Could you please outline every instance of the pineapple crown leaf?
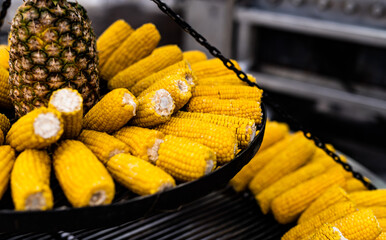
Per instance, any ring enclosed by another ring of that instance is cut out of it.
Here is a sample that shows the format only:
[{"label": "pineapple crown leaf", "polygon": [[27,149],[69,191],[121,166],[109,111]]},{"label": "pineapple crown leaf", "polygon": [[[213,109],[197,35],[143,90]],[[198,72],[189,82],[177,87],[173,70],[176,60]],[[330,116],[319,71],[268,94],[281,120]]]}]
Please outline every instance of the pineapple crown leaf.
[{"label": "pineapple crown leaf", "polygon": [[58,0],[52,0],[52,1],[56,6],[58,4]]}]

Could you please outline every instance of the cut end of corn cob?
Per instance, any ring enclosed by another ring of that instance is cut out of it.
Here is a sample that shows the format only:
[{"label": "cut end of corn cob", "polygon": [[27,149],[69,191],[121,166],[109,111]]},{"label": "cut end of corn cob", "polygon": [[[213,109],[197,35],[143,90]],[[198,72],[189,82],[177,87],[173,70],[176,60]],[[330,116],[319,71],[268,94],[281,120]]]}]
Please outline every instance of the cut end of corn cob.
[{"label": "cut end of corn cob", "polygon": [[162,139],[157,139],[159,138],[155,139],[154,145],[152,146],[147,149],[147,153],[149,160],[153,163],[155,163],[157,161],[158,157],[158,151],[160,147],[160,144],[164,142],[164,140]]},{"label": "cut end of corn cob", "polygon": [[101,205],[106,201],[107,197],[106,192],[103,190],[99,190],[92,194],[92,195],[89,202],[89,206],[97,206]]},{"label": "cut end of corn cob", "polygon": [[37,116],[34,121],[33,125],[34,129],[34,133],[44,139],[49,139],[54,137],[62,133],[62,124],[60,120],[55,114],[49,112],[47,113],[43,113]]},{"label": "cut end of corn cob", "polygon": [[134,107],[133,108],[133,116],[137,115],[136,114],[137,104],[134,99],[132,95],[128,93],[124,93],[123,97],[122,104],[130,106]]},{"label": "cut end of corn cob", "polygon": [[66,113],[71,113],[77,111],[79,111],[82,107],[82,102],[83,100],[81,96],[74,91],[70,89],[61,89],[55,92],[54,92],[50,100],[50,104],[52,104],[58,111]]},{"label": "cut end of corn cob", "polygon": [[35,193],[28,196],[25,202],[25,210],[40,210],[42,209],[47,205],[46,200],[42,192],[37,192],[39,193]]},{"label": "cut end of corn cob", "polygon": [[349,239],[345,238],[338,228],[334,227],[332,228],[334,232],[338,234],[340,238],[339,240],[347,240]]},{"label": "cut end of corn cob", "polygon": [[152,101],[155,103],[154,108],[157,114],[158,114],[161,116],[170,116],[174,109],[174,105],[173,100],[170,94],[166,90],[162,89],[161,89],[157,91],[156,92]]}]

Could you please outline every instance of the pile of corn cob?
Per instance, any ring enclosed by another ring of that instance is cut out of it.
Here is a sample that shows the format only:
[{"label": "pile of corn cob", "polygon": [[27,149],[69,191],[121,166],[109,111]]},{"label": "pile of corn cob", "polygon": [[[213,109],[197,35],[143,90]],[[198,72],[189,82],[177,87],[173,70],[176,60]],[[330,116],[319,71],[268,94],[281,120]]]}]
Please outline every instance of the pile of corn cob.
[{"label": "pile of corn cob", "polygon": [[[297,220],[298,224],[287,232],[281,239],[286,240],[311,239],[350,240],[359,240],[386,239],[386,189],[368,191],[363,183],[353,177],[351,173],[344,170],[342,166],[336,162],[322,150],[318,148],[300,132],[291,134],[287,125],[283,123],[273,122],[268,122],[262,145],[255,157],[232,179],[230,183],[236,191],[242,191],[248,188],[255,198],[263,213],[267,215],[271,212],[279,223],[286,224]],[[331,150],[335,151],[332,146],[328,146]],[[341,159],[346,160],[342,154]]]},{"label": "pile of corn cob", "polygon": [[[217,59],[208,60],[205,54],[199,51],[182,52],[176,45],[157,47],[161,36],[153,24],[146,24],[134,30],[126,22],[119,20],[107,29],[100,37],[97,42],[99,53],[101,75],[107,83],[108,91],[87,113],[83,111],[83,98],[76,89],[63,88],[51,93],[48,107],[41,107],[30,112],[17,120],[11,125],[9,119],[0,113],[0,145],[7,144],[0,147],[0,200],[9,183],[15,210],[45,210],[53,208],[54,202],[52,191],[50,187],[50,173],[52,165],[56,177],[68,201],[75,207],[93,206],[112,203],[115,192],[115,181],[139,195],[153,194],[173,187],[178,183],[195,180],[209,173],[218,167],[232,160],[240,149],[246,148],[255,136],[262,117],[260,102],[263,91],[249,86],[241,81]],[[1,93],[7,93],[7,76],[0,77]],[[0,104],[6,104],[7,94],[0,94]],[[255,81],[251,75],[250,81]]]}]

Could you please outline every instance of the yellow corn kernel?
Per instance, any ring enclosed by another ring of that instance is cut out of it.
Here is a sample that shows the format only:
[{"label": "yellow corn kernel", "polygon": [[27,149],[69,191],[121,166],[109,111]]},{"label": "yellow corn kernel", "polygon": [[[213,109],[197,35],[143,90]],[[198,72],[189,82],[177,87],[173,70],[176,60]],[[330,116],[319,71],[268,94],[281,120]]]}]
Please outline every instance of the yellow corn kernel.
[{"label": "yellow corn kernel", "polygon": [[9,50],[10,50],[8,45],[0,45],[0,67],[2,67],[8,70],[9,68]]},{"label": "yellow corn kernel", "polygon": [[196,77],[191,69],[190,65],[187,61],[183,60],[165,68],[142,79],[133,85],[130,89],[131,92],[136,96],[138,96],[144,91],[152,85],[158,81],[165,78],[166,77],[172,75],[178,75],[181,79],[185,79],[191,87],[194,87],[196,79]]},{"label": "yellow corn kernel", "polygon": [[201,51],[195,50],[190,50],[192,51],[187,51],[183,52],[183,59],[186,60],[191,64],[192,64],[203,61],[207,60],[207,57],[205,53]]},{"label": "yellow corn kernel", "polygon": [[132,126],[127,127],[123,127],[118,131],[114,133],[114,137],[125,143],[129,147],[129,151],[132,155],[147,161],[155,162],[157,158],[159,146],[162,141],[163,143],[164,135],[162,132],[155,130]]},{"label": "yellow corn kernel", "polygon": [[285,224],[294,221],[305,209],[309,207],[311,203],[321,195],[327,189],[331,186],[335,184],[340,186],[344,186],[345,182],[344,176],[340,170],[335,169],[331,169],[324,173],[302,183],[291,189],[290,189],[279,196],[272,201],[271,208],[275,218],[279,223]]},{"label": "yellow corn kernel", "polygon": [[89,129],[102,132],[106,132],[110,133],[115,131],[119,129],[127,123],[132,117],[136,115],[137,107],[139,103],[135,97],[126,89],[120,88],[112,91],[107,94],[93,107],[90,110],[85,116],[83,122],[83,126],[85,129]]},{"label": "yellow corn kernel", "polygon": [[9,78],[9,72],[4,68],[0,66],[0,108],[5,109],[11,109],[13,105],[12,106],[12,102],[9,96],[10,92],[10,88],[8,80]]},{"label": "yellow corn kernel", "polygon": [[137,29],[127,38],[122,43],[110,56],[101,68],[100,73],[103,79],[108,80],[112,78],[121,71],[130,66],[141,59],[149,55],[155,49],[158,44],[160,39],[160,35],[154,24],[148,23],[143,25]]},{"label": "yellow corn kernel", "polygon": [[262,112],[260,102],[258,102],[246,99],[220,99],[209,97],[192,97],[187,105],[187,111],[192,112],[196,112],[217,114],[224,115],[240,117],[248,118],[254,120],[256,124],[260,124],[262,119]]},{"label": "yellow corn kernel", "polygon": [[287,148],[288,144],[292,141],[292,137],[288,136],[274,144],[274,145],[262,151],[260,151],[251,159],[249,163],[242,168],[239,173],[238,173],[231,179],[230,183],[234,189],[238,192],[244,191],[257,172],[261,170],[267,163],[282,151]]},{"label": "yellow corn kernel", "polygon": [[347,240],[349,239],[345,238],[338,228],[337,228],[330,224],[325,224],[327,225],[323,225],[323,227],[318,230],[319,231],[309,238],[311,240]]},{"label": "yellow corn kernel", "polygon": [[140,94],[138,98],[140,98],[153,91],[160,90],[158,89],[163,89],[169,92],[174,101],[175,107],[173,112],[175,112],[182,108],[189,100],[192,97],[191,88],[190,86],[185,79],[185,77],[181,78],[182,77],[178,74],[173,74],[175,75],[170,75],[158,81],[152,85]]},{"label": "yellow corn kernel", "polygon": [[63,140],[53,154],[53,164],[56,177],[68,200],[74,207],[78,207],[102,205],[111,203],[114,197],[115,191],[113,180],[104,166],[97,158],[82,142],[74,140]]},{"label": "yellow corn kernel", "polygon": [[344,187],[345,190],[349,193],[360,191],[364,191],[367,190],[366,186],[359,180],[353,177],[349,179],[347,179],[346,184]]},{"label": "yellow corn kernel", "polygon": [[356,205],[352,201],[343,202],[339,203],[333,205],[316,215],[304,222],[297,225],[289,230],[282,238],[282,240],[286,240],[301,239],[302,237],[307,239],[306,236],[312,235],[313,232],[324,224],[329,224],[354,212],[357,211]]},{"label": "yellow corn kernel", "polygon": [[174,45],[169,45],[161,47],[154,50],[148,57],[144,58],[120,72],[115,76],[108,82],[108,89],[123,88],[127,88],[129,89],[135,85],[136,83],[152,74],[157,72],[161,70],[182,60],[182,53],[178,46]]},{"label": "yellow corn kernel", "polygon": [[386,240],[386,231],[384,230],[382,230],[382,233],[374,240]]},{"label": "yellow corn kernel", "polygon": [[386,206],[386,200],[385,202],[386,196],[386,189],[380,189],[376,190],[371,190],[354,192],[349,194],[350,199],[358,205],[358,206],[363,207],[384,206]]},{"label": "yellow corn kernel", "polygon": [[359,240],[373,240],[377,238],[381,234],[382,230],[379,223],[371,210],[368,209],[364,210],[360,210],[352,213],[346,216],[331,223],[331,225],[339,229],[342,234],[348,239]]},{"label": "yellow corn kernel", "polygon": [[224,85],[218,86],[220,85],[214,86],[203,86],[197,85],[192,93],[192,97],[212,97],[222,99],[247,99],[252,100],[257,102],[261,102],[262,95],[264,91],[256,87],[244,86]]},{"label": "yellow corn kernel", "polygon": [[251,181],[249,185],[249,188],[255,196],[260,193],[260,192],[274,183],[282,177],[292,172],[300,167],[306,163],[315,151],[316,147],[313,142],[304,137],[303,132],[297,132],[294,137],[293,141],[282,152],[276,156],[259,171]]},{"label": "yellow corn kernel", "polygon": [[323,173],[327,169],[323,165],[315,163],[313,164],[308,164],[289,174],[281,178],[277,181],[262,191],[257,195],[255,197],[263,213],[266,214],[270,211],[270,206],[272,201],[281,194],[290,189],[298,185],[311,178]]},{"label": "yellow corn kernel", "polygon": [[363,208],[367,208],[372,210],[374,214],[377,218],[386,218],[386,207],[383,207],[376,206],[372,207],[360,207]]},{"label": "yellow corn kernel", "polygon": [[[223,63],[220,59],[216,58],[208,60],[207,60],[192,64],[192,69],[195,73],[198,79],[204,78],[215,77],[226,75],[235,74],[233,71],[228,69]],[[237,62],[235,60],[231,60],[235,67],[240,70],[241,69]]]},{"label": "yellow corn kernel", "polygon": [[42,107],[32,111],[20,118],[17,122],[13,124],[6,137],[6,143],[10,145],[18,151],[20,152],[26,149],[41,149],[46,147],[59,140],[59,139],[63,133],[63,120],[61,117],[61,113],[54,109],[44,108],[46,107]]},{"label": "yellow corn kernel", "polygon": [[274,121],[268,121],[266,125],[265,133],[264,136],[263,141],[258,151],[262,151],[275,143],[279,141],[289,134],[289,126],[285,123],[281,123]]},{"label": "yellow corn kernel", "polygon": [[64,122],[64,127],[63,138],[74,138],[78,136],[82,128],[83,118],[83,100],[82,96],[77,92],[79,91],[72,89],[68,88],[64,88],[54,92],[51,96],[49,102],[49,108],[53,108],[60,112]]},{"label": "yellow corn kernel", "polygon": [[237,148],[237,142],[235,134],[233,131],[227,128],[213,124],[201,121],[197,119],[188,119],[178,118],[172,117],[169,121],[163,124],[156,127],[156,129],[166,134],[174,135],[180,137],[184,137],[202,144],[214,150],[219,165],[226,163],[230,161],[234,158]]},{"label": "yellow corn kernel", "polygon": [[107,162],[107,168],[116,181],[117,181],[135,193],[141,195],[145,195],[154,194],[165,190],[171,188],[175,186],[175,182],[173,178],[167,173],[161,169],[144,160],[134,156],[125,153],[121,153],[114,156]]},{"label": "yellow corn kernel", "polygon": [[97,45],[99,61],[99,66],[102,67],[108,59],[119,47],[134,31],[130,25],[123,20],[121,19],[116,21],[105,30],[97,40]]},{"label": "yellow corn kernel", "polygon": [[212,114],[208,113],[196,113],[179,111],[179,112],[172,116],[180,118],[197,119],[206,122],[211,123],[231,129],[236,133],[236,135],[239,147],[243,148],[247,147],[254,138],[256,134],[256,126],[253,120],[242,118],[230,116]]},{"label": "yellow corn kernel", "polygon": [[322,211],[335,204],[341,202],[349,201],[349,198],[347,192],[342,188],[336,185],[333,185],[328,189],[320,196],[303,212],[298,220],[298,224],[306,221],[316,215]]},{"label": "yellow corn kernel", "polygon": [[377,219],[381,228],[386,230],[386,218],[378,218],[377,216]]},{"label": "yellow corn kernel", "polygon": [[[237,75],[233,74],[227,74],[229,75],[225,75],[216,77],[210,77],[197,79],[196,83],[197,85],[208,86],[228,85],[232,85],[249,86],[248,83],[245,82],[239,79]],[[252,76],[253,75],[247,74],[248,78],[248,80],[254,83],[256,83],[256,79]]]},{"label": "yellow corn kernel", "polygon": [[160,90],[152,91],[145,95],[138,98],[138,103],[139,101],[137,113],[131,122],[132,125],[143,127],[153,127],[169,120],[175,108],[174,102],[169,92],[163,89],[158,89]]},{"label": "yellow corn kernel", "polygon": [[15,153],[14,149],[7,145],[3,145],[5,146],[0,146],[0,170],[1,168],[0,175],[0,201],[7,188],[10,177],[12,168],[14,164],[15,158]]},{"label": "yellow corn kernel", "polygon": [[11,175],[11,183],[12,197],[14,204],[16,210],[47,210],[53,208],[53,196],[49,184],[50,180],[51,160],[47,152],[31,149],[27,149],[18,156],[15,162]]},{"label": "yellow corn kernel", "polygon": [[5,137],[8,132],[11,126],[9,119],[3,114],[0,113],[0,129],[3,133]]},{"label": "yellow corn kernel", "polygon": [[159,167],[171,175],[177,180],[182,181],[192,181],[210,173],[216,166],[216,156],[213,150],[199,143],[190,140],[186,138],[177,137],[168,134],[160,145],[158,152],[158,158],[155,163]]},{"label": "yellow corn kernel", "polygon": [[84,143],[95,155],[102,163],[106,164],[110,158],[117,154],[122,153],[129,153],[130,149],[127,145],[118,139],[103,132],[99,132],[91,130],[83,130],[79,136],[78,140]]}]

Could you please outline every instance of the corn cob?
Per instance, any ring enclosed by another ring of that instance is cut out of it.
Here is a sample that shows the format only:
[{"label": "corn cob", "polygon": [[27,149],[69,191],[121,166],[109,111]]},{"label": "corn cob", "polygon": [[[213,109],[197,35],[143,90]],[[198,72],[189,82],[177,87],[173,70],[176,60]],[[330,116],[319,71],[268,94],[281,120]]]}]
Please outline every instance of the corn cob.
[{"label": "corn cob", "polygon": [[191,181],[199,178],[211,172],[216,166],[216,156],[213,150],[201,144],[192,141],[186,138],[175,137],[171,135],[167,135],[163,143],[161,143],[158,152],[158,158],[156,162],[156,165],[171,175],[177,180],[182,181]]},{"label": "corn cob", "polygon": [[158,89],[160,90],[153,91],[145,95],[138,98],[139,105],[138,106],[137,114],[131,122],[131,126],[132,125],[143,127],[153,127],[157,125],[165,122],[169,120],[175,108],[175,105],[173,99],[169,93],[169,92],[163,89]]},{"label": "corn cob", "polygon": [[[313,157],[314,158],[323,157],[330,156],[322,149],[318,148]],[[333,152],[335,152],[335,150],[333,146],[334,145],[328,144],[326,144],[326,148]]]},{"label": "corn cob", "polygon": [[6,137],[6,143],[10,145],[18,151],[20,152],[26,149],[41,149],[46,147],[59,140],[59,139],[63,133],[63,120],[60,113],[56,110],[42,107],[32,111],[20,118],[17,122],[13,124]]},{"label": "corn cob", "polygon": [[142,59],[136,63],[126,68],[120,72],[115,76],[108,82],[108,89],[123,88],[127,88],[129,89],[135,85],[136,83],[152,74],[157,72],[161,70],[182,60],[182,53],[178,46],[174,45],[168,45],[156,49],[147,57]]},{"label": "corn cob", "polygon": [[8,183],[10,178],[11,172],[15,159],[15,152],[10,146],[4,145],[6,146],[0,146],[0,170],[1,168],[0,175],[0,201],[8,186]]},{"label": "corn cob", "polygon": [[135,97],[126,89],[120,88],[112,91],[107,94],[93,107],[90,110],[84,117],[83,126],[85,129],[89,129],[98,131],[111,133],[119,129],[127,123],[132,117],[136,115],[137,107],[139,103]]},{"label": "corn cob", "polygon": [[191,69],[190,65],[187,61],[183,60],[176,63],[157,72],[152,74],[147,77],[142,79],[133,85],[130,89],[131,92],[136,96],[138,96],[144,91],[152,85],[158,81],[165,78],[166,77],[172,75],[177,75],[186,80],[191,87],[194,87],[196,79],[196,77]]},{"label": "corn cob", "polygon": [[378,218],[377,216],[377,219],[381,228],[386,230],[386,218]]},{"label": "corn cob", "polygon": [[214,124],[232,129],[236,134],[237,139],[239,147],[243,148],[247,147],[249,143],[253,140],[256,134],[256,126],[253,120],[242,118],[230,116],[212,114],[208,113],[195,113],[179,111],[173,116],[179,118],[198,119],[202,121]]},{"label": "corn cob", "polygon": [[231,179],[230,183],[234,189],[238,192],[245,190],[246,188],[257,172],[259,172],[268,162],[282,151],[287,148],[288,144],[294,139],[291,137],[287,137],[273,145],[273,146],[266,149],[257,153],[246,166],[245,166]]},{"label": "corn cob", "polygon": [[8,84],[9,73],[6,69],[0,66],[0,108],[5,109],[11,109],[13,105],[12,104],[10,97],[9,98],[10,91],[9,82]]},{"label": "corn cob", "polygon": [[9,68],[9,50],[10,50],[8,45],[0,45],[0,67],[2,67],[8,70]]},{"label": "corn cob", "polygon": [[293,141],[288,147],[275,157],[259,171],[251,181],[249,185],[249,188],[253,193],[255,195],[259,194],[262,190],[268,187],[282,177],[297,169],[303,165],[307,162],[314,152],[316,147],[311,141],[304,137],[303,132],[299,132],[295,134]]},{"label": "corn cob", "polygon": [[106,169],[100,161],[96,157],[82,142],[74,140],[63,140],[53,154],[55,174],[69,202],[75,207],[93,206],[112,203],[115,191],[114,186],[114,182]]},{"label": "corn cob", "polygon": [[309,235],[312,235],[313,232],[324,224],[329,224],[354,212],[357,211],[356,205],[352,201],[343,202],[339,203],[333,205],[316,215],[304,222],[297,225],[289,230],[282,238],[282,240],[300,239]]},{"label": "corn cob", "polygon": [[134,31],[129,24],[121,19],[116,21],[106,29],[98,39],[97,41],[97,45],[99,61],[99,66],[102,67],[108,59],[119,47]]},{"label": "corn cob", "polygon": [[3,114],[0,113],[0,129],[3,133],[5,137],[8,132],[11,126],[9,119]]},{"label": "corn cob", "polygon": [[262,112],[261,107],[259,102],[254,101],[246,99],[220,99],[208,97],[192,97],[187,105],[187,111],[192,112],[196,112],[218,114],[232,116],[248,118],[254,120],[256,124],[260,124],[262,119]]},{"label": "corn cob", "polygon": [[271,205],[272,211],[276,220],[280,223],[285,224],[294,221],[305,209],[309,207],[312,202],[322,194],[327,189],[331,186],[335,184],[342,186],[346,183],[342,172],[336,169],[331,169],[326,172],[292,188],[285,192],[281,195],[273,200]]},{"label": "corn cob", "polygon": [[245,99],[252,100],[257,102],[261,102],[263,90],[259,89],[255,87],[245,86],[222,85],[212,86],[200,86],[200,85],[195,87],[194,91],[192,91],[192,97],[212,97],[222,99]]},{"label": "corn cob", "polygon": [[348,195],[346,191],[340,187],[336,185],[333,185],[328,189],[319,197],[303,212],[298,220],[298,224],[306,221],[316,215],[322,211],[335,204],[341,202],[349,201],[349,199]]},{"label": "corn cob", "polygon": [[185,79],[185,77],[181,78],[180,74],[174,74],[166,77],[158,81],[152,85],[144,91],[137,97],[140,98],[153,91],[155,91],[161,89],[168,91],[173,99],[175,106],[174,112],[175,112],[182,108],[189,100],[192,96],[191,90],[192,92],[192,90],[190,86]]},{"label": "corn cob", "polygon": [[207,57],[205,53],[201,51],[195,50],[190,50],[192,51],[187,51],[183,52],[183,59],[186,60],[191,64],[192,64],[203,61],[207,60]]},{"label": "corn cob", "polygon": [[209,123],[204,122],[196,119],[188,119],[176,118],[172,117],[170,121],[156,127],[156,129],[166,134],[174,135],[180,137],[185,137],[202,144],[210,148],[215,151],[218,164],[223,164],[228,162],[234,158],[237,148],[237,142],[235,134],[233,131],[224,127]]},{"label": "corn cob", "polygon": [[129,152],[133,155],[139,158],[155,163],[158,155],[158,150],[161,142],[163,142],[164,136],[162,132],[145,128],[135,127],[134,125],[129,127],[125,127],[114,133],[114,137],[125,143],[129,148]]},{"label": "corn cob", "polygon": [[2,131],[0,131],[0,145],[3,145],[4,141],[4,135]]},{"label": "corn cob", "polygon": [[359,180],[355,178],[351,177],[353,178],[347,179],[346,184],[344,187],[345,190],[349,193],[350,193],[358,191],[363,191],[367,190],[367,189],[363,183]]},{"label": "corn cob", "polygon": [[383,230],[382,233],[374,240],[386,240],[386,231]]},{"label": "corn cob", "polygon": [[66,138],[73,138],[78,136],[82,128],[83,116],[83,99],[81,95],[75,90],[69,88],[66,88],[55,91],[51,96],[49,102],[49,108],[53,108],[60,112],[64,122],[64,126],[63,137]]},{"label": "corn cob", "polygon": [[310,236],[310,240],[347,240],[349,239],[345,238],[338,228],[337,228],[330,224],[326,224],[328,225],[325,225],[316,233],[311,237]]},{"label": "corn cob", "polygon": [[[343,236],[344,236],[348,239],[359,240],[373,240],[377,238],[381,234],[382,230],[379,223],[374,215],[371,210],[360,210],[346,216],[331,223],[331,225],[339,229]],[[319,231],[323,231],[323,228],[321,228],[315,232],[316,235]]]},{"label": "corn cob", "polygon": [[[220,59],[216,58],[208,60],[207,60],[192,64],[192,69],[195,73],[198,79],[204,78],[215,77],[226,75],[235,74],[233,71],[228,69],[223,63]],[[235,67],[240,70],[241,69],[237,62],[235,60],[231,60]]]},{"label": "corn cob", "polygon": [[380,189],[376,190],[366,191],[362,191],[354,192],[349,194],[350,199],[354,202],[359,206],[363,207],[384,206],[386,206],[386,189]]},{"label": "corn cob", "polygon": [[367,208],[372,210],[374,214],[378,219],[382,218],[386,218],[386,207],[380,207],[376,206],[374,207],[360,207],[363,208]]},{"label": "corn cob", "polygon": [[285,123],[281,123],[274,121],[268,121],[266,125],[265,133],[263,141],[258,151],[262,151],[275,143],[279,141],[289,134],[289,126]]},{"label": "corn cob", "polygon": [[117,154],[122,153],[129,153],[130,149],[127,145],[118,139],[103,132],[99,132],[91,130],[83,130],[79,136],[78,140],[84,143],[94,154],[102,163],[106,164],[110,158]]},{"label": "corn cob", "polygon": [[125,153],[121,153],[112,157],[107,163],[107,168],[114,178],[117,181],[135,193],[141,195],[147,195],[152,194],[166,190],[175,186],[175,181],[170,175],[159,168],[144,160],[134,156]]},{"label": "corn cob", "polygon": [[[237,75],[233,74],[228,74],[230,75],[226,75],[215,77],[209,77],[197,79],[196,83],[197,83],[198,87],[200,85],[205,86],[230,85],[249,86],[248,83],[245,82],[239,79]],[[249,81],[255,83],[256,83],[256,79],[252,76],[253,75],[247,74],[248,78]]]},{"label": "corn cob", "polygon": [[149,55],[155,48],[158,44],[160,39],[160,35],[157,29],[153,24],[148,23],[143,25],[137,29],[127,38],[122,43],[110,56],[101,68],[100,72],[103,79],[109,80],[121,71],[133,64],[139,60]]},{"label": "corn cob", "polygon": [[53,208],[53,196],[49,185],[51,166],[51,160],[47,152],[31,149],[27,149],[18,156],[15,162],[11,175],[11,183],[12,197],[14,204],[16,210],[47,210]]},{"label": "corn cob", "polygon": [[266,214],[269,212],[271,203],[276,197],[288,190],[298,185],[307,180],[320,174],[325,171],[326,168],[320,164],[315,163],[313,164],[308,164],[293,172],[281,178],[277,181],[262,191],[257,195],[255,197],[263,213]]}]

